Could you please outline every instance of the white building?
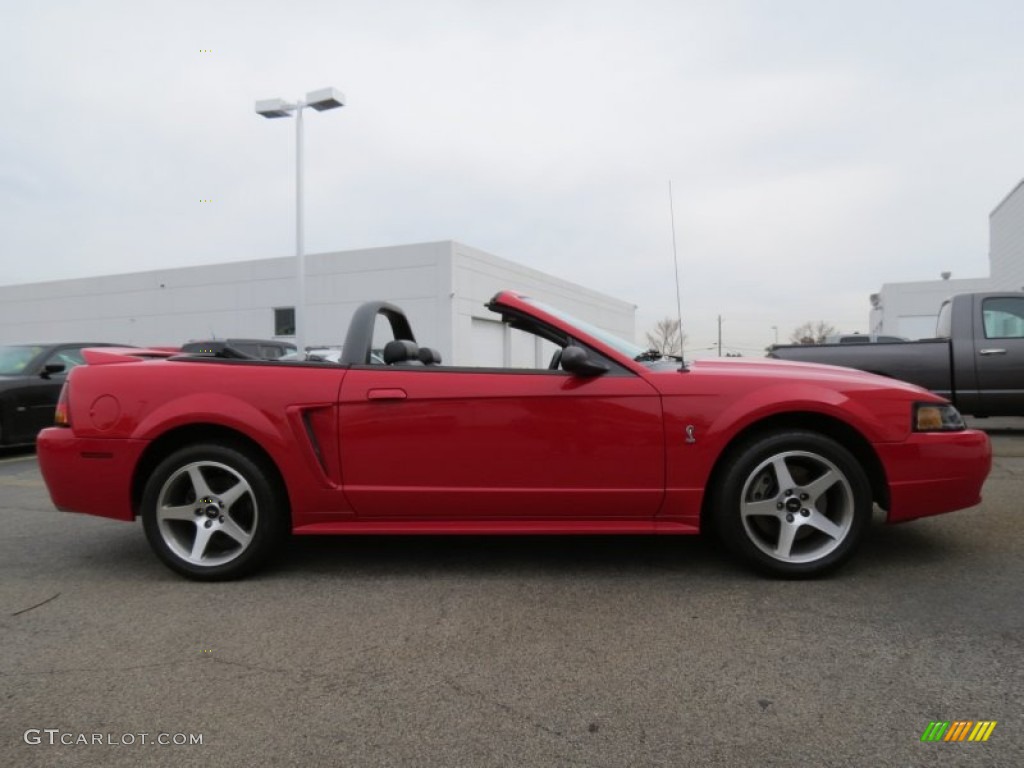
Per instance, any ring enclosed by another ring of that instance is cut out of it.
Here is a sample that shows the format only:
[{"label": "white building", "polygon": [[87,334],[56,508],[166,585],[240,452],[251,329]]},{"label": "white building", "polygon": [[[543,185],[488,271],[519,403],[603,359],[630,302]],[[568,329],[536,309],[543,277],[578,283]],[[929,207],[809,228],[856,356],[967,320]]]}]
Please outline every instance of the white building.
[{"label": "white building", "polygon": [[[551,304],[629,340],[634,340],[636,306],[453,241],[437,242],[307,255],[306,344],[342,344],[353,310],[367,300],[384,299],[405,309],[419,343],[439,349],[445,363],[468,365],[530,364],[546,351],[526,345],[483,305],[501,289],[514,289]],[[187,340],[238,337],[291,339],[294,332],[294,306],[297,282],[294,256],[0,287],[0,342],[105,341],[137,345],[179,345]]]},{"label": "white building", "polygon": [[871,295],[872,307],[868,324],[872,333],[896,335],[912,338],[926,338],[934,335],[936,317],[942,301],[957,293],[993,291],[1024,291],[1024,179],[992,211],[989,218],[990,252],[990,277],[883,284],[879,293]]},{"label": "white building", "polygon": [[871,296],[872,306],[869,322],[871,333],[899,336],[911,339],[929,338],[935,335],[937,314],[942,302],[954,294],[994,290],[991,278],[973,278],[893,283],[884,284],[879,292]]},{"label": "white building", "polygon": [[994,290],[1024,290],[1024,180],[1022,180],[990,214],[990,261],[992,278],[995,284]]}]

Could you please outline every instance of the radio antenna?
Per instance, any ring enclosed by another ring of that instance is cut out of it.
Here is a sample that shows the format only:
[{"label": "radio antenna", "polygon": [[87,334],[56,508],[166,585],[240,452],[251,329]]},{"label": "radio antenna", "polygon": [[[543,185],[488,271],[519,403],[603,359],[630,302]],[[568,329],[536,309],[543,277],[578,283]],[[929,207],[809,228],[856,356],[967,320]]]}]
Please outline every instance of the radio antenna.
[{"label": "radio antenna", "polygon": [[680,339],[680,372],[688,372],[685,361],[684,338],[682,323],[681,299],[676,238],[676,234],[672,188],[672,183],[669,179],[669,195],[672,239],[673,253],[675,272],[675,283],[677,303],[677,313],[678,331]]}]

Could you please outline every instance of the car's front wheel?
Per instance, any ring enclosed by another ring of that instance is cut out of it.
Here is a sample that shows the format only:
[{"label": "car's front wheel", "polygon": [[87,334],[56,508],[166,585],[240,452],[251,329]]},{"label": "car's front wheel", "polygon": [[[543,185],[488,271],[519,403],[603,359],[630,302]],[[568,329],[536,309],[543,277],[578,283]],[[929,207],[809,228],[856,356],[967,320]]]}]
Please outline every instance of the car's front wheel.
[{"label": "car's front wheel", "polygon": [[774,575],[792,577],[816,576],[836,567],[851,555],[864,536],[872,515],[872,494],[866,474],[851,452],[832,439],[814,432],[795,431],[759,437],[737,448],[727,461],[714,492],[714,522],[720,536],[732,551],[756,568]]},{"label": "car's front wheel", "polygon": [[148,542],[162,561],[177,572],[192,579],[214,581],[240,577],[263,565],[279,546],[287,534],[286,501],[273,473],[256,456],[232,446],[201,444],[180,449],[167,457],[158,465],[146,484],[142,501],[142,519]]}]

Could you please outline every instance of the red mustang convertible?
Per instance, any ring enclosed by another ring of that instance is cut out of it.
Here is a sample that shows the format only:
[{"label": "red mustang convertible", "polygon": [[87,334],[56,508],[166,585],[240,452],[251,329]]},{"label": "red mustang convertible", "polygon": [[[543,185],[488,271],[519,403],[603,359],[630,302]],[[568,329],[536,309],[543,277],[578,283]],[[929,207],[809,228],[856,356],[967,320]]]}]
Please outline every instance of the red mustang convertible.
[{"label": "red mustang convertible", "polygon": [[57,508],[128,521],[140,516],[152,549],[170,568],[192,579],[211,580],[239,577],[265,563],[289,534],[691,534],[713,529],[743,561],[772,575],[799,577],[821,574],[847,560],[862,539],[878,504],[890,524],[976,505],[992,460],[987,436],[966,428],[954,406],[917,386],[843,368],[768,360],[680,361],[643,349],[524,295],[502,291],[487,306],[505,323],[522,367],[461,367],[444,365],[436,351],[418,344],[404,312],[385,301],[363,304],[353,317],[339,361],[258,361],[226,345],[204,356],[128,349],[88,349],[85,364],[71,371],[57,408],[56,423],[38,437],[39,464]]}]

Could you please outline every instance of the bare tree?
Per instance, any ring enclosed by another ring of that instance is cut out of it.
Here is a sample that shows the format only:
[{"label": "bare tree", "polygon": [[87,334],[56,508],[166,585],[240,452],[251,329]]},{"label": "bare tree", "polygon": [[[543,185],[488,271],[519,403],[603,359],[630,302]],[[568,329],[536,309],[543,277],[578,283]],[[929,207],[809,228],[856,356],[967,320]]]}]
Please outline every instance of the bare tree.
[{"label": "bare tree", "polygon": [[796,328],[790,335],[790,342],[796,344],[819,344],[823,343],[827,337],[836,333],[835,327],[830,324],[823,321],[812,322],[808,321]]},{"label": "bare tree", "polygon": [[647,341],[651,348],[664,355],[681,355],[684,341],[688,338],[685,333],[680,333],[680,320],[667,317],[657,322],[653,330],[645,333]]}]

